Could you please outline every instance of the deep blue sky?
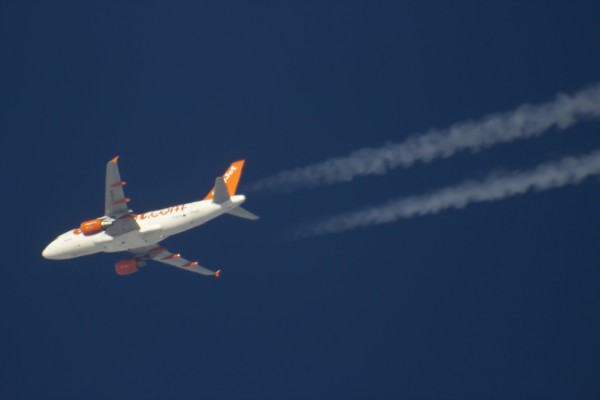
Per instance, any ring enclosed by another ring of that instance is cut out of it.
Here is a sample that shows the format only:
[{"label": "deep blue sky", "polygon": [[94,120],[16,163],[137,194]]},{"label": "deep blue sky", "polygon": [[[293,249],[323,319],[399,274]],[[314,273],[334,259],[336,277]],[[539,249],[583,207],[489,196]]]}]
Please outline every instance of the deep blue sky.
[{"label": "deep blue sky", "polygon": [[235,159],[247,159],[242,185],[277,172],[425,131],[531,102],[550,101],[558,91],[572,92],[600,80],[600,6],[594,1],[395,2],[349,1],[323,2],[3,2],[0,6],[0,78],[4,229],[4,259],[0,273],[0,398],[89,398],[326,399],[337,398],[420,399],[600,399],[600,206],[600,186],[595,178],[580,185],[337,235],[294,241],[279,241],[280,236],[301,222],[487,175],[490,170],[528,168],[541,162],[600,148],[599,122],[584,122],[569,130],[526,141],[340,185],[284,195],[255,194],[245,206],[263,217],[257,223],[226,217],[166,241],[169,248],[224,272],[217,281],[155,264],[130,277],[117,277],[112,266],[121,255],[103,254],[67,261],[42,260],[42,248],[60,233],[102,213],[104,164],[117,154],[133,210],[141,212],[204,197],[216,177]]}]

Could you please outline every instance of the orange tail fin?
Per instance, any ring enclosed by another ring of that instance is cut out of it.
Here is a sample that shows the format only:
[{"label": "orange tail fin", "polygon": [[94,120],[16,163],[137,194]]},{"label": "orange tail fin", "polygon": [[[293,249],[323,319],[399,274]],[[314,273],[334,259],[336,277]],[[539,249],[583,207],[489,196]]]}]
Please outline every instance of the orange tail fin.
[{"label": "orange tail fin", "polygon": [[[240,160],[231,164],[223,176],[223,179],[226,185],[229,195],[232,196],[235,194],[241,175],[245,160]],[[213,188],[203,200],[212,200],[214,193],[214,186]]]}]

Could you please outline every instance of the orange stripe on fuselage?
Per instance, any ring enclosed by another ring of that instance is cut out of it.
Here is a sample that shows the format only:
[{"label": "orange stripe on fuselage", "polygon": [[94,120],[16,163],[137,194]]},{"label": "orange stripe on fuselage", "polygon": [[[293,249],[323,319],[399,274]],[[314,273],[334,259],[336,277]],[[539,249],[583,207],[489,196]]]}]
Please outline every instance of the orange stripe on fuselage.
[{"label": "orange stripe on fuselage", "polygon": [[163,216],[168,215],[174,213],[185,211],[186,205],[184,204],[167,208],[160,210],[150,212],[137,215],[139,219],[142,220],[150,218],[156,218],[160,216]]}]

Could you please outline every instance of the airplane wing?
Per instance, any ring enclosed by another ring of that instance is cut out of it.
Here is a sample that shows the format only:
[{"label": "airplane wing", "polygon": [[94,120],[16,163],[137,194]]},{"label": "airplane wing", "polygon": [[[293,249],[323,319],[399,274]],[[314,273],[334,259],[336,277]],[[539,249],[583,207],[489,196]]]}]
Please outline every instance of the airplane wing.
[{"label": "airplane wing", "polygon": [[105,192],[105,215],[115,220],[113,224],[107,229],[107,233],[112,236],[116,236],[121,234],[140,229],[127,203],[131,200],[125,197],[123,187],[126,183],[121,179],[117,163],[118,156],[107,163],[106,169]]},{"label": "airplane wing", "polygon": [[214,271],[201,266],[196,262],[191,262],[180,255],[176,253],[172,253],[165,248],[157,244],[129,250],[135,255],[135,257],[141,261],[147,261],[151,260],[163,263],[174,267],[193,272],[203,275],[219,277],[220,270]]}]

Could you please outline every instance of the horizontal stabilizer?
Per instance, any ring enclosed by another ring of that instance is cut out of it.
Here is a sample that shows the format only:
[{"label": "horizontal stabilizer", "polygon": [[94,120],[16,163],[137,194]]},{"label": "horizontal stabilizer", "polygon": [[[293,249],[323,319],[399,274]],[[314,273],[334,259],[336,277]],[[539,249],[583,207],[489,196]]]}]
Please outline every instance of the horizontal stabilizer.
[{"label": "horizontal stabilizer", "polygon": [[224,181],[223,177],[216,178],[215,183],[212,199],[214,203],[219,204],[226,202],[230,200],[230,196],[228,192],[227,187]]},{"label": "horizontal stabilizer", "polygon": [[243,208],[239,206],[227,212],[229,214],[238,217],[250,220],[255,220],[259,219],[259,217]]}]

